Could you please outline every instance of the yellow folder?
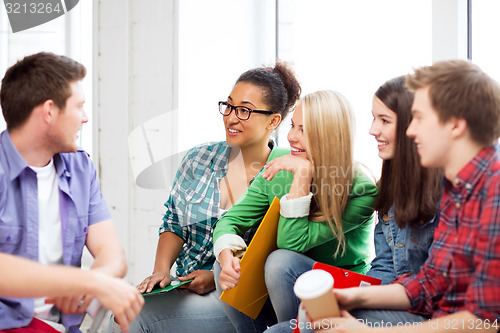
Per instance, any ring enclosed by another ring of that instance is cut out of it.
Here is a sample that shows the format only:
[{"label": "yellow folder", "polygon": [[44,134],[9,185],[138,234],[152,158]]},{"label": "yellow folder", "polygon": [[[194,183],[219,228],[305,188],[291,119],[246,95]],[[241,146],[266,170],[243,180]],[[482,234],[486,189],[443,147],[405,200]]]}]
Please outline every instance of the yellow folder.
[{"label": "yellow folder", "polygon": [[270,253],[277,249],[276,241],[277,239],[277,230],[280,213],[280,200],[275,197],[257,230],[245,253],[240,262],[241,270],[240,280],[236,287],[223,292],[220,299],[237,309],[243,313],[254,319],[258,316],[268,297],[268,292],[265,283],[264,267],[266,260]]}]

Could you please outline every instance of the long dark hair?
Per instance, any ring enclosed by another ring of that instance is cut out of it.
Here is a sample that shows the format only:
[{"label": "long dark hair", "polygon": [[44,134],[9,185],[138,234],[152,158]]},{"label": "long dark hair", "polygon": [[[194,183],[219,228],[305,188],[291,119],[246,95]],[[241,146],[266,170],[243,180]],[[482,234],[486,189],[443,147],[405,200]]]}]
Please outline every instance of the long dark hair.
[{"label": "long dark hair", "polygon": [[414,141],[406,136],[406,131],[412,119],[411,110],[414,95],[405,87],[405,76],[400,76],[386,82],[376,91],[375,96],[391,110],[397,114],[395,149],[394,157],[389,160],[383,160],[382,173],[379,183],[379,192],[374,209],[385,215],[394,204],[395,220],[399,227],[413,226],[429,220],[436,214],[438,202],[441,194],[442,172],[437,169],[428,169],[421,166],[419,157]]}]

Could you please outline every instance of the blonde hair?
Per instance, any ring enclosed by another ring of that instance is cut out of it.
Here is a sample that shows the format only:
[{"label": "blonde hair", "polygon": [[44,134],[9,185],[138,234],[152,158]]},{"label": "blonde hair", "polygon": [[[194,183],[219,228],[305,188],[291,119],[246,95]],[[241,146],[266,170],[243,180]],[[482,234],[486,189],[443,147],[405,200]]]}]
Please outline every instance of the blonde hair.
[{"label": "blonde hair", "polygon": [[309,217],[311,221],[327,221],[338,241],[338,245],[334,254],[336,258],[341,248],[343,254],[345,249],[345,239],[342,227],[342,214],[348,200],[353,183],[354,172],[353,149],[353,142],[355,123],[350,104],[342,94],[329,90],[313,92],[305,96],[301,100],[303,111],[304,132],[307,145],[309,158],[313,162],[314,172],[311,188],[313,195]]}]

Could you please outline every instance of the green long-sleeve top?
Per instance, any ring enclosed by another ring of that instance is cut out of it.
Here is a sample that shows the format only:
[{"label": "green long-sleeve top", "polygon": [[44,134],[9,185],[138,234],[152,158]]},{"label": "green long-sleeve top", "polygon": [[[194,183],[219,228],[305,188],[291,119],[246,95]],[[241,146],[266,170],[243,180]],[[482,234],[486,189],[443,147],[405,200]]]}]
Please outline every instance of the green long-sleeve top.
[{"label": "green long-sleeve top", "polygon": [[[334,257],[338,242],[327,222],[320,222],[310,221],[307,216],[296,218],[286,218],[281,215],[278,226],[277,247],[302,253],[317,261],[365,274],[369,267],[370,248],[372,241],[373,206],[377,191],[377,186],[364,174],[358,171],[354,177],[349,199],[343,213],[342,226],[346,241],[345,252]],[[277,173],[271,181],[269,181],[258,175],[248,189],[218,222],[214,231],[213,239],[215,243],[219,237],[225,234],[231,234],[242,235],[250,228],[261,222],[275,196],[280,198],[289,192],[293,179],[293,173],[281,170]],[[282,149],[275,157],[284,155],[288,152]]]}]

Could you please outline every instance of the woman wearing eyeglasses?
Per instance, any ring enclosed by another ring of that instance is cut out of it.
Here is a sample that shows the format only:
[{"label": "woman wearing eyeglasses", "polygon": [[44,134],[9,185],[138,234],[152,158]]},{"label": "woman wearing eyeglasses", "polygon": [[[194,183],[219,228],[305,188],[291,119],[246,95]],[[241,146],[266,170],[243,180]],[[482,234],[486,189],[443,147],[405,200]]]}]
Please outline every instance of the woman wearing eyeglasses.
[{"label": "woman wearing eyeglasses", "polygon": [[[301,88],[291,69],[284,64],[278,62],[275,67],[256,68],[243,73],[238,79],[226,101],[219,102],[219,110],[222,115],[227,141],[194,147],[186,154],[177,172],[169,199],[165,204],[166,210],[161,227],[153,274],[145,279],[137,288],[142,292],[150,292],[154,286],[165,287],[174,279],[181,281],[194,280],[168,293],[147,297],[143,310],[131,327],[132,332],[234,332],[234,328],[223,310],[215,293],[215,284],[212,269],[214,261],[212,235],[216,223],[239,198],[255,176],[269,160],[287,153],[288,149],[273,148],[269,143],[270,135],[293,106],[300,95]],[[175,261],[177,278],[170,277],[170,270]]]},{"label": "woman wearing eyeglasses", "polygon": [[[266,262],[266,283],[273,306],[288,301],[296,303],[292,288],[293,282],[301,273],[311,269],[315,261],[341,267],[364,274],[369,268],[369,251],[372,240],[373,203],[378,189],[371,179],[361,172],[354,160],[352,147],[354,120],[350,105],[342,95],[333,91],[320,91],[303,96],[298,104],[292,118],[292,127],[288,135],[292,154],[276,158],[266,164],[266,170],[256,178],[240,201],[232,207],[218,223],[214,232],[214,252],[221,265],[215,264],[214,269],[221,290],[233,289],[239,282],[240,270],[238,254],[245,250],[247,242],[240,236],[248,229],[259,223],[275,196],[281,199],[280,217],[278,228],[277,244],[280,249],[269,256],[268,261],[274,256],[273,273],[269,274]],[[254,320],[229,306],[223,305],[238,332],[261,332],[267,329],[260,316]],[[294,314],[279,308],[275,308],[278,321],[290,320],[296,316],[298,306],[294,305],[292,310]],[[291,277],[286,274],[293,265],[302,271]]]}]

